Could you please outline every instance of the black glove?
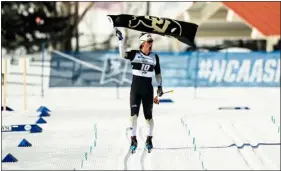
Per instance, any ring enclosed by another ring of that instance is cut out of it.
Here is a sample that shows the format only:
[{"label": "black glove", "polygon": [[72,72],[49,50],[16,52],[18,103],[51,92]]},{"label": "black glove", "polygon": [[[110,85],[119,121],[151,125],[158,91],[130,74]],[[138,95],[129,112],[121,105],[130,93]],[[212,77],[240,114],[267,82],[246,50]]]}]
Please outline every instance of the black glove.
[{"label": "black glove", "polygon": [[157,94],[160,98],[163,94],[162,86],[158,86],[157,93]]},{"label": "black glove", "polygon": [[116,28],[115,30],[116,32],[116,36],[117,36],[119,40],[123,40],[122,32]]}]

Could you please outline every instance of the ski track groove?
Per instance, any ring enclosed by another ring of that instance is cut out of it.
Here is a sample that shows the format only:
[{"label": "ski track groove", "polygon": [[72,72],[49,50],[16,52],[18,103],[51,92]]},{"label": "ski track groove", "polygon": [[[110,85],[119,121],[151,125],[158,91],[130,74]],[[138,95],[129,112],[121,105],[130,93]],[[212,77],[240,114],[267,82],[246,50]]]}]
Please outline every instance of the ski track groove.
[{"label": "ski track groove", "polygon": [[[249,170],[253,170],[253,168],[251,168],[248,162],[244,156],[242,154],[239,148],[237,148],[237,150],[240,155],[244,161],[246,165],[251,169]],[[235,142],[231,136],[229,136],[223,128],[221,124],[220,123],[216,123],[219,125],[221,131],[230,139],[231,139],[234,144],[235,144]]]},{"label": "ski track groove", "polygon": [[[262,164],[265,165],[265,164],[261,158],[257,153],[255,149],[251,147],[251,149]],[[239,137],[241,139],[247,140],[244,142],[249,142],[250,143],[249,139],[245,137],[240,134]],[[238,133],[239,133],[240,130],[237,129],[233,124],[233,122],[231,125],[235,132]]]},{"label": "ski track groove", "polygon": [[[145,146],[143,152],[142,150],[141,159],[141,169],[144,170],[145,170],[144,163],[145,159],[147,154],[146,153]],[[142,128],[140,128],[139,131],[140,140],[145,144],[145,142],[142,135]]]},{"label": "ski track groove", "polygon": [[[128,162],[131,155],[130,150],[130,148],[124,158],[124,170],[128,170]],[[128,130],[129,130],[127,127],[125,134],[127,140],[128,139],[129,142],[128,134]]]},{"label": "ski track groove", "polygon": [[[268,156],[264,154],[260,154],[263,152],[259,151],[259,147],[255,148],[252,147],[251,149],[258,159],[262,164],[265,167],[271,167],[270,170],[272,169],[274,170],[279,168],[276,166],[274,165],[276,164],[271,161],[271,160],[266,157]],[[250,142],[249,139],[250,138],[246,138],[248,137],[244,135],[246,134],[242,132],[241,127],[240,129],[238,128],[233,124],[232,125],[233,129],[237,132],[235,133],[241,133],[239,137],[242,139],[247,140],[245,141]],[[270,163],[270,164],[268,163],[269,161]],[[275,168],[272,168],[273,167]]]},{"label": "ski track groove", "polygon": [[[143,161],[144,161],[145,150],[143,149],[139,149],[139,144],[138,147],[135,152],[136,153],[132,154],[130,148],[129,149],[124,158],[124,170],[133,170],[131,169],[128,169],[129,162],[130,163],[131,161],[135,161],[133,159],[135,158],[138,152],[138,151],[142,151],[140,163],[141,165],[141,170],[144,170],[144,165]],[[128,133],[130,129],[128,127],[126,130],[125,136],[126,134],[126,139],[130,142],[129,134]],[[141,133],[141,131],[139,136],[142,141]],[[139,131],[141,130],[140,128]],[[137,169],[133,169],[134,170],[135,170]]]}]

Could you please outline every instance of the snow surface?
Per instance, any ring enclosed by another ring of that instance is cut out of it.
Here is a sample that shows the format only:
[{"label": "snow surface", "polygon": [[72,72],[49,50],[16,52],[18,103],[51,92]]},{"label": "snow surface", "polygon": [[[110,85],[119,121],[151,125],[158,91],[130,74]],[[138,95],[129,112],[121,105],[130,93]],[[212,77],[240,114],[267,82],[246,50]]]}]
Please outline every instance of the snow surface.
[{"label": "snow surface", "polygon": [[[38,124],[43,129],[43,133],[11,132],[2,132],[2,159],[9,153],[19,160],[14,163],[2,163],[2,170],[35,170],[42,169],[49,170],[53,169],[82,170],[133,170],[156,170],[160,169],[167,170],[191,170],[237,169],[258,170],[263,169],[280,170],[280,133],[277,128],[280,124],[280,88],[201,88],[197,90],[195,99],[193,88],[175,88],[174,94],[167,94],[164,98],[172,98],[174,103],[164,103],[154,106],[154,117],[155,125],[153,141],[155,147],[149,155],[144,149],[144,143],[146,136],[147,130],[141,107],[138,122],[138,129],[137,133],[139,145],[136,153],[132,155],[128,154],[130,133],[127,129],[129,125],[129,88],[122,88],[118,90],[114,88],[52,88],[46,89],[44,98],[40,97],[40,86],[27,86],[28,98],[27,99],[28,111],[23,111],[22,85],[8,85],[7,105],[16,110],[12,112],[2,112],[2,125],[25,124],[34,124],[39,118],[39,114],[35,111],[41,106],[47,106],[50,110],[51,117],[44,117],[48,124]],[[247,106],[251,110],[218,110],[219,107],[229,107],[231,106]],[[33,147],[16,147],[24,137]],[[41,83],[40,79],[30,76],[27,80]],[[10,81],[23,79],[19,76],[10,76]],[[277,143],[277,145],[264,145],[260,143]],[[254,146],[259,145],[256,149],[246,144],[248,143]],[[44,81],[47,88],[48,80],[47,76]],[[275,118],[275,123],[271,122],[272,117]]]}]

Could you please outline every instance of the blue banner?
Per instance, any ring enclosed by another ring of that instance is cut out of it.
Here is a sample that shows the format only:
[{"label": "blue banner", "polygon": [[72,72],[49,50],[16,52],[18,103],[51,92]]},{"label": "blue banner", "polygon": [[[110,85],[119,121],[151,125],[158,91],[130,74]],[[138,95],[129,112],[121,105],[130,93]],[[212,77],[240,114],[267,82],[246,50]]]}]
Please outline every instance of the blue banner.
[{"label": "blue banner", "polygon": [[[280,87],[280,51],[270,53],[262,52],[240,53],[210,52],[172,53],[159,52],[163,81],[163,86],[168,87]],[[52,53],[51,66],[50,87],[115,87],[115,86],[126,87],[130,86],[132,77],[131,70],[130,61],[124,59],[120,59],[118,52],[82,52],[78,53]],[[155,78],[153,78],[153,83],[155,86]]]},{"label": "blue banner", "polygon": [[210,87],[208,86],[247,87],[271,87],[280,86],[280,52],[276,53],[263,53],[254,52],[250,53],[204,53],[199,56],[198,64],[197,77],[197,83],[199,87],[205,86]]}]

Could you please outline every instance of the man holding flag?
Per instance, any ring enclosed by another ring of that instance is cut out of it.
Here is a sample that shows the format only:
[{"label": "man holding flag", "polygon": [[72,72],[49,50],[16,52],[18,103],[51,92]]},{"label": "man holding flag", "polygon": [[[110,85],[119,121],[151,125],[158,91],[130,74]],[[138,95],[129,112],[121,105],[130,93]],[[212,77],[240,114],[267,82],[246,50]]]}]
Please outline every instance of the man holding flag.
[{"label": "man holding flag", "polygon": [[119,46],[120,56],[131,61],[133,78],[131,86],[130,97],[131,119],[130,117],[132,134],[131,135],[131,149],[133,153],[137,147],[137,136],[136,138],[137,120],[141,103],[142,101],[144,116],[149,129],[147,136],[146,143],[146,147],[149,152],[153,148],[152,139],[153,133],[154,123],[152,115],[153,109],[153,101],[154,93],[153,89],[152,80],[153,72],[155,72],[156,79],[158,88],[157,90],[157,94],[160,98],[163,94],[162,87],[162,80],[159,59],[158,55],[152,52],[151,53],[153,42],[152,36],[150,34],[144,33],[140,35],[139,40],[140,45],[138,50],[133,50],[126,52],[124,46],[122,33],[116,28],[116,35],[119,40]]},{"label": "man holding flag", "polygon": [[159,56],[151,51],[152,50],[153,40],[150,33],[157,34],[163,36],[168,36],[173,37],[190,46],[195,46],[194,41],[198,26],[195,24],[166,18],[162,18],[151,16],[139,16],[124,14],[118,15],[108,15],[108,18],[115,28],[118,27],[122,27],[138,31],[145,32],[140,35],[139,40],[139,49],[126,52],[124,49],[123,38],[122,33],[117,29],[115,29],[116,35],[119,39],[119,46],[120,56],[131,61],[133,78],[131,86],[130,97],[131,119],[131,128],[132,132],[131,139],[131,149],[133,153],[137,147],[136,129],[137,127],[137,119],[139,112],[141,102],[142,102],[144,115],[149,128],[147,136],[146,145],[149,153],[153,147],[152,140],[152,136],[154,125],[152,114],[153,109],[153,91],[152,80],[153,72],[155,72],[156,80],[158,88],[157,91],[157,96],[154,101],[156,103],[158,103],[158,97],[163,96],[161,71],[160,67]]}]

